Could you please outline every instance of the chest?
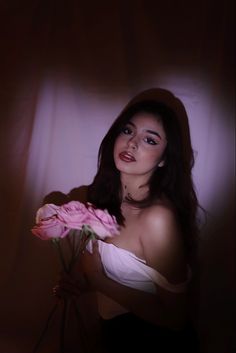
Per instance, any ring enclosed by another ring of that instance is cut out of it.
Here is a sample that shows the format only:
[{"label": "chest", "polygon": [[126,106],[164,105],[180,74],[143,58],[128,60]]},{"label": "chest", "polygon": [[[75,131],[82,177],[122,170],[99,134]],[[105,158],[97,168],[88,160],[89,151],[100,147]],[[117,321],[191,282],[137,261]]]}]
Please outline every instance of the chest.
[{"label": "chest", "polygon": [[123,210],[123,212],[125,219],[125,226],[121,228],[120,234],[114,237],[107,240],[109,242],[119,247],[127,250],[132,252],[138,257],[144,259],[144,255],[142,243],[142,237],[145,236],[145,231],[143,223],[142,211],[138,210],[134,210],[128,208]]}]

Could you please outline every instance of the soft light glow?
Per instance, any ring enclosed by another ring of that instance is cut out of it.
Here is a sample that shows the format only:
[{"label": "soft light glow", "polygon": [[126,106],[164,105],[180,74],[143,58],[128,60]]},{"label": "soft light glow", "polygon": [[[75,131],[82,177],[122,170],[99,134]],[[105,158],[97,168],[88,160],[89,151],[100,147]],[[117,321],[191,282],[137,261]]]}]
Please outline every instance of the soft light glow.
[{"label": "soft light glow", "polygon": [[[41,83],[40,91],[35,114],[28,159],[26,188],[37,204],[46,194],[54,190],[59,190],[67,194],[71,189],[91,182],[96,172],[97,164],[97,154],[100,143],[108,128],[119,113],[132,97],[126,93],[117,98],[115,94],[106,94],[95,90],[91,92],[82,92],[71,82],[64,80],[47,79]],[[163,88],[170,90],[183,102],[189,118],[190,132],[196,160],[193,172],[193,176],[200,202],[204,208],[210,211],[221,206],[223,202],[223,195],[227,189],[226,185],[231,187],[233,171],[233,156],[232,145],[234,136],[232,120],[224,118],[231,114],[229,106],[228,112],[223,110],[221,99],[216,99],[213,105],[212,100],[212,94],[208,85],[193,75],[192,80],[188,77],[176,75],[170,76],[166,75],[165,79],[160,79]],[[143,90],[148,89],[143,82]]]}]

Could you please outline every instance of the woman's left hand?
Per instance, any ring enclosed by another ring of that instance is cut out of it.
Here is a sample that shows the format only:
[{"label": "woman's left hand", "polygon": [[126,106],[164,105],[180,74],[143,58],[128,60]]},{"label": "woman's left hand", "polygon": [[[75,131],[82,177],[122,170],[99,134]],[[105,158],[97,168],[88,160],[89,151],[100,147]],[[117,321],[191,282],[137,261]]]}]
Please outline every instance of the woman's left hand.
[{"label": "woman's left hand", "polygon": [[92,288],[92,289],[96,289],[96,284],[99,279],[102,276],[104,276],[104,273],[102,264],[101,259],[98,248],[98,244],[97,240],[93,240],[92,243],[92,253],[91,253],[87,250],[85,250],[81,257],[81,260],[83,272]]}]

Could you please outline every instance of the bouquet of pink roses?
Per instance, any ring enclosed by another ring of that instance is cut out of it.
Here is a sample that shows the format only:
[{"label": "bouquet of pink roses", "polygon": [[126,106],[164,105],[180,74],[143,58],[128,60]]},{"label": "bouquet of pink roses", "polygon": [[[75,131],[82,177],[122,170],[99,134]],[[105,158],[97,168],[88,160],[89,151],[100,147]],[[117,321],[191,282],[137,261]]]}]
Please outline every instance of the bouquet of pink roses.
[{"label": "bouquet of pink roses", "polygon": [[[78,201],[71,201],[61,206],[58,206],[54,204],[45,204],[36,212],[36,224],[31,230],[33,234],[44,240],[52,240],[53,244],[57,246],[65,272],[69,272],[80,254],[84,249],[90,239],[96,238],[103,239],[107,237],[113,236],[119,233],[119,227],[114,216],[110,215],[107,210],[103,210],[96,208],[91,204],[89,203],[85,205]],[[71,259],[69,265],[66,264],[60,244],[60,239],[64,238],[68,237],[72,253]]]},{"label": "bouquet of pink roses", "polygon": [[[45,204],[36,212],[36,224],[31,230],[33,234],[43,240],[51,240],[53,244],[58,249],[63,268],[66,273],[70,273],[80,254],[83,251],[90,240],[95,238],[102,239],[113,236],[119,233],[119,227],[115,217],[109,214],[107,210],[102,210],[95,207],[89,203],[85,205],[78,201],[71,201],[60,206],[50,203]],[[60,340],[60,347],[61,353],[64,353],[64,338],[66,323],[66,318],[68,311],[68,301],[66,298],[64,302]],[[35,353],[37,350],[48,328],[49,323],[56,309],[57,303],[53,308],[47,320],[46,325],[33,351]],[[68,261],[66,261],[65,252],[61,246],[61,242],[65,237],[68,241],[70,252],[70,256]],[[77,316],[80,322],[79,312],[75,302],[73,302]]]}]

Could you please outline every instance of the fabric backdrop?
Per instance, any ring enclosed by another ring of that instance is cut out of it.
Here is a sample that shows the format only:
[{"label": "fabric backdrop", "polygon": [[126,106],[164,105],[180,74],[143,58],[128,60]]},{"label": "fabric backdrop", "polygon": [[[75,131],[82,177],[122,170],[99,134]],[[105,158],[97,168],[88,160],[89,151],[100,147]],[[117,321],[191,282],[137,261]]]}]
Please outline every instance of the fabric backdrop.
[{"label": "fabric backdrop", "polygon": [[[67,194],[74,188],[91,182],[96,171],[97,151],[102,138],[112,122],[132,97],[144,90],[160,88],[170,91],[182,101],[188,114],[192,143],[195,153],[194,180],[200,203],[209,213],[208,222],[201,233],[200,264],[197,317],[203,353],[233,353],[235,276],[235,241],[233,237],[235,192],[234,158],[235,116],[234,82],[235,67],[234,44],[234,5],[232,0],[218,1],[213,0],[185,1],[133,0],[93,1],[33,0],[5,1],[0,3],[0,18],[1,52],[0,56],[1,184],[1,208],[0,349],[2,353],[23,353],[30,352],[54,302],[51,290],[56,281],[60,265],[56,252],[49,243],[35,238],[30,231],[34,221],[35,212],[40,205],[44,196],[53,191],[60,191]],[[89,332],[96,324],[91,300],[84,304],[84,320]],[[53,342],[49,352],[53,352]],[[44,349],[49,347],[45,342]]]}]

